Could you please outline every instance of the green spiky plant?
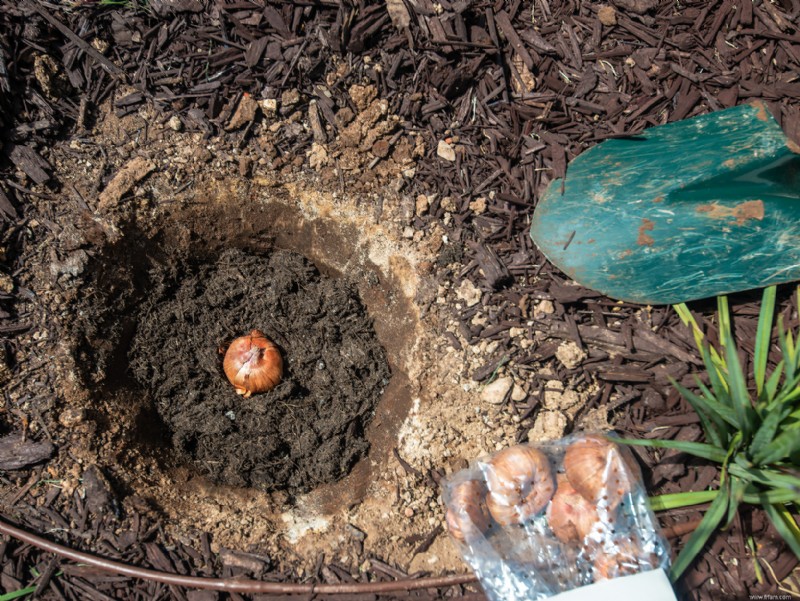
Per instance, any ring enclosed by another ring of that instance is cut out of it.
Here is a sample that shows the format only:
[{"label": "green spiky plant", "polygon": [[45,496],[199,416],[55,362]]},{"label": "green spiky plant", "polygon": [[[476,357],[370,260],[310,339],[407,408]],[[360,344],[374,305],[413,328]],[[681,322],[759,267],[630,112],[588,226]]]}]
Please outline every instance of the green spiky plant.
[{"label": "green spiky plant", "polygon": [[[671,570],[672,581],[677,580],[698,554],[716,529],[730,525],[741,503],[759,505],[794,553],[800,558],[800,529],[792,514],[800,502],[800,344],[797,334],[785,329],[781,316],[778,317],[778,342],[782,359],[767,376],[767,360],[772,339],[772,327],[776,301],[776,287],[772,286],[764,290],[757,329],[753,367],[754,395],[749,390],[732,333],[727,297],[718,297],[719,331],[719,349],[710,344],[685,304],[676,305],[675,309],[686,326],[690,326],[707,371],[710,388],[695,375],[698,393],[694,393],[672,380],[673,384],[697,412],[705,437],[705,443],[668,440],[623,440],[628,444],[677,450],[720,464],[719,486],[716,490],[676,493],[651,498],[655,511],[711,502],[702,520],[682,549]],[[797,291],[800,303],[800,286]]]}]

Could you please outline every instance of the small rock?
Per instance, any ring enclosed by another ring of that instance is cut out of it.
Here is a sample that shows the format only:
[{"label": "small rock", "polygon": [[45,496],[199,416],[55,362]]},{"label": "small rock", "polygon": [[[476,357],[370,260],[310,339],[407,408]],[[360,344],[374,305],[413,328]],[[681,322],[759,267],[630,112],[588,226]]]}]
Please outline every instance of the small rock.
[{"label": "small rock", "polygon": [[265,114],[273,114],[277,112],[278,104],[277,99],[271,98],[269,99],[264,99],[259,102],[260,107]]},{"label": "small rock", "polygon": [[137,156],[126,163],[113,177],[98,198],[98,207],[102,210],[110,208],[118,203],[121,198],[133,188],[133,186],[143,179],[151,172],[155,169],[156,165],[151,161],[143,157]]},{"label": "small rock", "polygon": [[50,265],[51,274],[56,278],[64,276],[68,279],[79,276],[84,270],[89,261],[89,257],[85,250],[80,249],[69,254],[64,261],[53,261]]},{"label": "small rock", "polygon": [[410,518],[414,516],[414,509],[410,507],[406,507],[403,512],[405,516],[405,517]]},{"label": "small rock", "polygon": [[167,126],[171,129],[176,132],[180,132],[183,127],[183,123],[178,115],[174,115],[167,121]]},{"label": "small rock", "polygon": [[4,293],[9,294],[13,292],[14,288],[14,283],[12,278],[7,274],[0,272],[0,291]]},{"label": "small rock", "polygon": [[469,207],[472,212],[479,215],[485,212],[487,207],[487,199],[484,197],[480,197],[470,202]]},{"label": "small rock", "polygon": [[417,196],[415,204],[415,210],[417,215],[423,215],[428,212],[429,206],[429,201],[427,195],[421,194]]},{"label": "small rock", "polygon": [[82,423],[85,419],[86,414],[84,409],[76,408],[66,408],[59,414],[58,419],[59,423],[66,428],[73,428]]},{"label": "small rock", "polygon": [[482,293],[470,280],[464,279],[456,292],[458,298],[464,300],[467,306],[471,307],[477,304],[481,299]]},{"label": "small rock", "polygon": [[543,300],[536,304],[535,313],[547,315],[553,314],[555,312],[555,308],[553,302],[549,300]]},{"label": "small rock", "polygon": [[518,337],[522,335],[526,332],[526,328],[517,327],[513,327],[509,329],[509,337],[514,338]]},{"label": "small rock", "polygon": [[481,399],[485,402],[492,404],[500,404],[505,400],[506,396],[514,384],[513,378],[508,376],[498,379],[486,386],[481,393]]},{"label": "small rock", "polygon": [[576,391],[569,389],[565,390],[563,384],[557,380],[551,380],[546,383],[544,392],[543,405],[546,409],[553,410],[566,410],[571,408],[579,403],[580,398]]},{"label": "small rock", "polygon": [[403,230],[403,238],[410,239],[414,238],[414,229],[410,226],[406,226]]},{"label": "small rock", "polygon": [[108,42],[100,38],[94,38],[91,42],[92,47],[94,47],[99,53],[104,54],[106,53],[110,46]]},{"label": "small rock", "polygon": [[319,170],[329,163],[329,156],[326,147],[316,142],[312,142],[311,148],[306,154],[308,158],[309,165],[312,169]]},{"label": "small rock", "polygon": [[228,123],[225,127],[226,131],[233,131],[251,122],[255,119],[256,113],[259,108],[258,102],[254,99],[252,95],[245,93],[242,97],[233,115]]},{"label": "small rock", "polygon": [[532,443],[544,442],[554,440],[561,438],[564,434],[568,425],[567,417],[559,411],[542,411],[537,417],[533,427],[528,433],[528,441]]},{"label": "small rock", "polygon": [[281,96],[281,102],[282,110],[287,110],[297,105],[300,101],[300,94],[299,90],[295,89],[290,89],[283,92]]},{"label": "small rock", "polygon": [[601,23],[606,26],[613,26],[617,24],[616,11],[613,7],[607,5],[599,8],[598,13],[598,17]]},{"label": "small rock", "polygon": [[511,399],[516,402],[524,401],[527,397],[527,393],[524,388],[517,384],[515,384],[511,395]]},{"label": "small rock", "polygon": [[585,352],[573,341],[566,341],[560,345],[555,354],[558,360],[568,369],[573,369],[579,366],[587,356]]},{"label": "small rock", "polygon": [[451,196],[446,196],[441,199],[440,205],[442,209],[448,212],[452,212],[456,210],[456,206],[455,199]]},{"label": "small rock", "polygon": [[437,155],[443,159],[452,162],[456,160],[455,150],[453,146],[444,140],[440,140],[437,147]]},{"label": "small rock", "polygon": [[352,100],[359,112],[365,111],[373,100],[377,97],[377,88],[373,85],[364,85],[354,84],[348,91]]}]

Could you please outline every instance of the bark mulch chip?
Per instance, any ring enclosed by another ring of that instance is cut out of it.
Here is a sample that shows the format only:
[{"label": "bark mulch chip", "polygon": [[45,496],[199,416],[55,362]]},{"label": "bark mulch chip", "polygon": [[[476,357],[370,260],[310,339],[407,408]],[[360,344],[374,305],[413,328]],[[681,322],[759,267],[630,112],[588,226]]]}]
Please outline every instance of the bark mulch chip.
[{"label": "bark mulch chip", "polygon": [[[289,2],[181,0],[64,3],[0,1],[0,384],[16,368],[16,336],[28,328],[24,306],[34,294],[14,283],[19,256],[31,240],[30,220],[52,229],[59,227],[34,209],[37,196],[73,193],[56,179],[47,151],[54,140],[81,135],[100,114],[100,105],[113,96],[117,117],[134,113],[149,102],[161,121],[210,136],[229,136],[241,149],[268,102],[282,115],[308,114],[310,128],[293,128],[275,142],[274,163],[290,169],[315,142],[323,144],[340,135],[357,105],[350,86],[369,82],[398,118],[399,131],[423,136],[427,153],[411,178],[396,183],[413,198],[425,193],[431,203],[409,220],[416,231],[442,226],[448,239],[435,269],[441,283],[471,282],[482,293],[479,305],[461,310],[459,336],[448,334],[452,348],[497,341],[497,356],[471,376],[483,382],[501,365],[538,381],[542,393],[547,380],[597,382],[597,390],[584,411],[606,407],[618,431],[639,436],[699,440],[696,416],[669,384],[670,377],[689,387],[702,368],[690,335],[670,308],[621,304],[566,280],[533,246],[526,231],[540,191],[551,179],[564,176],[570,160],[599,141],[636,134],[645,128],[758,99],[764,101],[791,139],[800,141],[800,5],[796,0],[723,2],[650,0],[491,2],[398,2],[303,0]],[[273,570],[272,559],[233,552],[212,555],[207,536],[179,542],[135,509],[118,507],[103,473],[90,468],[85,472],[87,499],[75,493],[65,500],[66,514],[54,509],[61,490],[49,483],[41,464],[55,451],[43,428],[33,439],[21,435],[30,420],[40,420],[50,400],[31,398],[25,408],[8,406],[0,417],[0,460],[4,480],[19,489],[1,502],[7,515],[27,528],[112,559],[180,574],[255,577],[288,582],[295,576]],[[731,528],[717,533],[679,585],[683,598],[702,600],[770,593],[798,564],[759,510],[743,509]],[[8,592],[35,585],[37,596],[56,599],[219,599],[216,592],[191,591],[74,566],[15,539],[0,540],[0,585]],[[650,492],[669,493],[715,486],[715,470],[675,453],[660,457],[639,448]],[[358,190],[374,180],[376,170],[400,138],[394,132],[374,142],[369,166],[335,182]],[[736,326],[750,355],[758,310],[758,296],[735,297]],[[380,596],[384,598],[484,598],[465,587]],[[531,394],[522,401],[508,400],[509,409],[521,417],[520,441],[541,407]],[[352,568],[319,559],[318,582],[349,582]],[[384,558],[370,558],[372,569],[358,577],[378,581],[406,576]],[[562,342],[573,342],[586,357],[567,367],[556,356]],[[546,336],[525,349],[511,333],[516,328],[541,330]],[[665,527],[697,519],[698,511],[677,510],[661,515]],[[694,308],[713,338],[713,304],[699,302]],[[436,535],[435,531],[417,547],[421,553]],[[339,599],[374,599],[369,595],[335,596]],[[42,366],[25,364],[33,378]],[[798,314],[785,299],[786,317]],[[750,541],[759,546],[757,562]]]}]

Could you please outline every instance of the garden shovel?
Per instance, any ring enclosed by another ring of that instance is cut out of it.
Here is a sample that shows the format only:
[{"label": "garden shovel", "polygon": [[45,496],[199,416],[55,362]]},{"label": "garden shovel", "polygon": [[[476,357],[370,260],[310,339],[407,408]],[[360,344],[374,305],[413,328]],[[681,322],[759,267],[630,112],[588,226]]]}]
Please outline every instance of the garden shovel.
[{"label": "garden shovel", "polygon": [[653,128],[628,138],[607,140],[580,155],[568,165],[567,177],[550,182],[533,215],[531,237],[547,258],[575,281],[617,299],[644,304],[671,304],[800,279],[800,147],[788,139],[763,104],[756,102]]}]

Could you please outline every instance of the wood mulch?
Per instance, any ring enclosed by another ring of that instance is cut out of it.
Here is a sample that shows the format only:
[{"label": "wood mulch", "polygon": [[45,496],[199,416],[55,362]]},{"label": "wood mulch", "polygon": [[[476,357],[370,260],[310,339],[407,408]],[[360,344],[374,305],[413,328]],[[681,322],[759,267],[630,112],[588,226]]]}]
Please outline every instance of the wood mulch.
[{"label": "wood mulch", "polygon": [[[37,216],[28,202],[31,196],[61,192],[46,153],[51,141],[79,134],[91,124],[101,103],[123,86],[132,91],[114,101],[117,115],[129,114],[148,101],[165,121],[177,114],[184,128],[220,136],[242,94],[278,100],[285,91],[300,91],[300,104],[322,127],[294,130],[277,144],[280,157],[302,156],[320,132],[339,130],[335,113],[353,103],[346,90],[354,83],[373,82],[404,129],[425,137],[427,152],[406,192],[434,198],[426,213],[414,216],[412,226],[423,231],[435,223],[446,228],[450,261],[442,261],[437,277],[456,284],[468,278],[482,291],[482,303],[459,314],[461,335],[469,342],[498,341],[495,358],[471,375],[484,382],[501,362],[537,381],[599,382],[599,389],[586,408],[608,407],[620,432],[697,441],[701,435],[695,415],[668,383],[671,376],[689,387],[701,365],[690,337],[670,308],[622,304],[574,284],[547,263],[526,232],[538,194],[551,179],[564,175],[568,161],[598,142],[660,124],[758,99],[764,101],[790,137],[800,141],[800,0],[732,1],[611,0],[609,4],[571,0],[473,0],[365,0],[134,0],[117,3],[0,0],[0,239],[9,252],[0,258],[0,276],[14,278],[18,253],[30,235],[26,223]],[[95,497],[74,496],[69,515],[51,508],[61,492],[53,485],[35,507],[29,504],[31,488],[48,485],[41,467],[29,467],[49,454],[45,443],[18,440],[17,458],[28,455],[31,461],[0,466],[19,491],[2,505],[13,509],[11,520],[98,553],[135,564],[184,574],[264,577],[282,582],[293,575],[273,572],[269,558],[251,556],[235,561],[211,554],[208,537],[177,541],[134,511],[118,516],[112,497],[99,484]],[[723,589],[735,597],[774,592],[798,562],[779,542],[760,512],[744,510],[730,531],[718,534],[680,584],[684,599],[717,599]],[[217,593],[191,591],[82,569],[13,540],[0,541],[0,586],[9,592],[33,584],[44,597],[62,599],[217,599]],[[677,455],[656,463],[651,453],[641,452],[651,492],[700,490],[714,483],[716,471]],[[30,326],[18,309],[28,290],[2,286],[0,290],[0,368],[13,365],[14,337]],[[759,296],[736,298],[737,328],[751,354]],[[549,336],[543,344],[522,350],[509,333],[531,321]],[[554,358],[561,341],[574,341],[588,357],[570,370]],[[349,581],[351,567],[321,562],[312,577],[321,582]],[[372,571],[359,577],[379,580],[404,576],[385,558],[372,558]],[[480,597],[461,588],[409,593],[390,598]],[[536,395],[508,407],[529,423],[539,407]],[[697,511],[675,511],[662,516],[665,526],[697,518]],[[698,316],[713,332],[713,305],[698,303]],[[21,430],[20,416],[8,410],[1,423],[6,431]],[[552,301],[553,314],[535,315],[533,303]],[[349,76],[335,77],[336,57],[350,64]],[[750,550],[751,535],[760,547],[757,567]],[[477,326],[471,319],[479,309],[489,318]],[[784,295],[787,319],[793,309]],[[236,138],[246,144],[247,129]]]}]

